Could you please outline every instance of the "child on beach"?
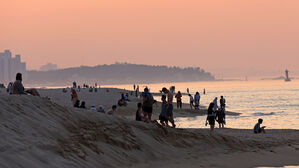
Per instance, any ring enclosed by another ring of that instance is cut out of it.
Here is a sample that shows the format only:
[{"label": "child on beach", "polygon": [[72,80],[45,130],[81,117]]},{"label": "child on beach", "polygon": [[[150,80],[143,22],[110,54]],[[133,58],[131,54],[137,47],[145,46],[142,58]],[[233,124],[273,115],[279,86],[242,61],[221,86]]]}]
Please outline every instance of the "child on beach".
[{"label": "child on beach", "polygon": [[105,111],[102,105],[100,105],[98,111],[98,112],[103,113],[105,113]]},{"label": "child on beach", "polygon": [[191,94],[189,94],[190,100],[190,108],[193,109],[194,105],[194,100]]},{"label": "child on beach", "polygon": [[166,118],[167,106],[166,95],[162,95],[161,102],[162,100],[161,112],[159,116],[159,118],[161,125],[166,126],[168,126],[168,120]]},{"label": "child on beach", "polygon": [[93,112],[97,112],[97,110],[94,104],[92,104],[90,111]]},{"label": "child on beach", "polygon": [[106,112],[108,113],[106,114],[113,115],[117,108],[117,107],[118,106],[114,105],[111,107],[113,108]]},{"label": "child on beach", "polygon": [[141,115],[143,115],[142,108],[142,103],[138,103],[137,106],[138,110],[137,108],[136,115],[136,121],[145,121],[145,118]]},{"label": "child on beach", "polygon": [[261,119],[258,119],[258,123],[255,125],[253,130],[255,134],[261,133],[265,133],[265,130],[264,130],[266,126],[261,127],[259,126],[263,123],[263,119],[259,118]]}]

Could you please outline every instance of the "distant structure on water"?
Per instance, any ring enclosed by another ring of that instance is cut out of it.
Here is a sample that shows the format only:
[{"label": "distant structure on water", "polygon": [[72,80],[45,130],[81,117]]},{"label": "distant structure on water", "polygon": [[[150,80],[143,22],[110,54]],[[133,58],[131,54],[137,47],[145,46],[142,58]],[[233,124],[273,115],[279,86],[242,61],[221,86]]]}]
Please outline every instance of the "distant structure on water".
[{"label": "distant structure on water", "polygon": [[19,55],[15,55],[14,59],[10,50],[5,50],[4,52],[0,52],[0,83],[8,83],[15,80],[15,77],[16,73],[20,73],[19,72],[23,74],[23,78],[26,79],[27,75],[26,70],[26,64],[25,62],[21,62],[21,56]]},{"label": "distant structure on water", "polygon": [[285,80],[286,82],[290,82],[291,80],[289,77],[289,72],[286,68],[285,74],[286,72],[286,76]]}]

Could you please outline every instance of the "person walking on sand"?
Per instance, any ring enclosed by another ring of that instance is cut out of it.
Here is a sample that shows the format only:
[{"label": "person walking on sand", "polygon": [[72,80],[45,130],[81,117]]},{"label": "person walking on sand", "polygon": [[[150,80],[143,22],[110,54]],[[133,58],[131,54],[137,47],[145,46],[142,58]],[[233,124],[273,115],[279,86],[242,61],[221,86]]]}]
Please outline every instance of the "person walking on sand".
[{"label": "person walking on sand", "polygon": [[194,94],[195,105],[195,109],[199,109],[200,103],[200,96],[199,92],[196,92],[195,96]]},{"label": "person walking on sand", "polygon": [[147,120],[148,122],[152,122],[151,117],[152,117],[153,107],[154,101],[153,97],[149,91],[150,90],[146,87],[144,90],[144,91],[141,95],[143,104],[142,109],[144,113],[144,117],[148,119]]},{"label": "person walking on sand", "polygon": [[182,106],[182,95],[180,91],[178,91],[178,92],[175,96],[175,97],[177,101],[177,108],[180,108],[181,110]]},{"label": "person walking on sand", "polygon": [[265,133],[265,128],[266,126],[261,127],[259,126],[263,123],[263,119],[259,118],[261,119],[258,119],[258,123],[255,125],[253,130],[255,134],[261,133]]},{"label": "person walking on sand", "polygon": [[217,111],[218,109],[218,105],[217,101],[218,103],[218,98],[216,96],[213,101],[214,105],[214,111]]},{"label": "person walking on sand", "polygon": [[208,122],[210,126],[210,131],[214,131],[215,123],[215,114],[213,108],[214,108],[214,104],[215,103],[211,102],[208,109],[207,113],[206,126]]},{"label": "person walking on sand", "polygon": [[169,90],[164,87],[163,89],[162,87],[162,92],[167,95],[167,108],[166,119],[171,122],[173,128],[175,128],[176,127],[173,116],[173,95]]},{"label": "person walking on sand", "polygon": [[191,111],[194,107],[194,99],[191,94],[189,94],[190,101],[190,105]]}]

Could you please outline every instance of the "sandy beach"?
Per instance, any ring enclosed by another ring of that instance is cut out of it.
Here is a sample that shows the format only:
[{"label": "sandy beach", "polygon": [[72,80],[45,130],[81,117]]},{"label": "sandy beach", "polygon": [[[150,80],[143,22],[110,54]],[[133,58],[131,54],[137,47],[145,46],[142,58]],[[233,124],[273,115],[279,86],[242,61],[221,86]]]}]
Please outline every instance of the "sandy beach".
[{"label": "sandy beach", "polygon": [[[0,112],[1,129],[0,150],[0,167],[7,168],[73,167],[78,168],[103,167],[173,167],[177,168],[186,167],[246,167],[299,165],[299,130],[267,130],[267,134],[254,135],[252,130],[236,129],[217,129],[212,133],[207,129],[198,129],[166,128],[158,125],[134,121],[137,99],[132,97],[127,107],[118,108],[114,116],[71,107],[70,92],[63,93],[61,89],[39,89],[42,98],[30,96],[8,95],[1,89],[0,98],[1,107]],[[86,90],[78,93],[80,100],[86,101],[88,109],[92,104],[99,105],[104,105],[107,111],[120,97],[120,93],[125,93],[125,90],[115,89],[108,89],[104,88],[95,93],[91,93]],[[174,117],[182,116],[205,115],[206,111],[203,106],[201,111],[187,110],[174,110]],[[160,108],[159,102],[154,109],[154,118],[157,119]],[[229,115],[239,115],[234,112]]]}]

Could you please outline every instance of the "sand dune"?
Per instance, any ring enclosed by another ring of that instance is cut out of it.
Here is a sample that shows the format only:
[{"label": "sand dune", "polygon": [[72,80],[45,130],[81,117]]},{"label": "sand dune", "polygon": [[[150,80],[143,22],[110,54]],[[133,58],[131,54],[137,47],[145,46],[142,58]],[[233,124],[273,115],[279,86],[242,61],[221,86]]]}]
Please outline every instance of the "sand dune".
[{"label": "sand dune", "polygon": [[235,130],[229,129],[217,130],[212,134],[206,129],[181,129],[163,128],[153,124],[142,123],[120,117],[90,112],[85,110],[62,106],[45,98],[26,96],[8,96],[4,94],[0,94],[1,107],[0,112],[1,125],[0,154],[0,168],[6,168],[75,167],[81,168],[100,167],[219,167],[248,167],[272,165],[299,164],[299,130],[269,130],[265,135],[254,135],[251,130]]}]

